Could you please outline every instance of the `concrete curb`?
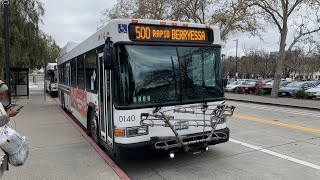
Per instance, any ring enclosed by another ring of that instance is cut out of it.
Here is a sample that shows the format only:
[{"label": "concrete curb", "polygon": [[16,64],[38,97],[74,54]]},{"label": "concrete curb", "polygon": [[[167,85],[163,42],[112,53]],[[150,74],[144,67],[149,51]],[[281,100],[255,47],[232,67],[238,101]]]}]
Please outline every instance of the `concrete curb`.
[{"label": "concrete curb", "polygon": [[272,105],[282,107],[289,107],[303,109],[316,111],[320,111],[320,106],[319,108],[313,107],[297,106],[293,105],[281,104],[276,103],[264,102],[257,101],[245,100],[236,99],[230,98],[226,98],[226,100],[229,100],[241,102],[253,103],[257,104]]},{"label": "concrete curb", "polygon": [[96,151],[105,161],[114,171],[120,178],[122,180],[131,180],[131,179],[107,154],[95,143],[73,119],[63,110],[53,98],[49,96],[49,98],[52,102],[52,103],[56,105],[57,109],[59,109],[64,116],[68,119],[79,132],[91,145]]}]

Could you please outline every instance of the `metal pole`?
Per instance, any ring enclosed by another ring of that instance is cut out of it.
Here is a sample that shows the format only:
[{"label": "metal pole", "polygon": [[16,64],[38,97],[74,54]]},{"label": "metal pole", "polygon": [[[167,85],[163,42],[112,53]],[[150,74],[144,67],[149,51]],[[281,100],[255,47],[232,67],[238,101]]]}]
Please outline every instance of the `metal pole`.
[{"label": "metal pole", "polygon": [[238,49],[238,39],[234,40],[236,41],[236,79],[238,79],[238,59],[237,55]]},{"label": "metal pole", "polygon": [[47,62],[46,64],[46,59],[44,59],[44,101],[46,101],[46,72],[47,74],[46,70],[47,72],[46,66]]},{"label": "metal pole", "polygon": [[9,43],[9,34],[8,19],[9,15],[8,14],[8,4],[9,4],[8,0],[4,0],[3,2],[4,8],[4,28],[5,46],[5,50],[6,68],[6,83],[10,91],[11,88],[10,83],[10,60]]}]

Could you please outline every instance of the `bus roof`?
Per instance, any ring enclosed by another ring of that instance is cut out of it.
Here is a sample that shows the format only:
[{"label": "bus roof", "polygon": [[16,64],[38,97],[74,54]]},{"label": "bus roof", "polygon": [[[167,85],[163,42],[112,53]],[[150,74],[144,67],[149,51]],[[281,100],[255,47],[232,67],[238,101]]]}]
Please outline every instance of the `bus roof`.
[{"label": "bus roof", "polygon": [[[84,41],[79,44],[74,43],[70,42],[65,46],[62,49],[59,54],[58,60],[58,64],[61,64],[82,54],[98,47],[102,46],[105,42],[105,37],[107,36],[111,37],[111,41],[116,42],[133,42],[129,38],[127,31],[121,32],[118,28],[123,24],[128,26],[131,23],[145,24],[160,25],[172,26],[181,27],[185,26],[197,28],[208,28],[209,25],[201,24],[184,22],[172,21],[157,20],[145,19],[116,19],[109,22],[108,24],[101,28],[99,30]],[[220,31],[218,27],[214,26],[209,26],[213,30],[214,40],[213,44],[221,45],[220,38]]]}]

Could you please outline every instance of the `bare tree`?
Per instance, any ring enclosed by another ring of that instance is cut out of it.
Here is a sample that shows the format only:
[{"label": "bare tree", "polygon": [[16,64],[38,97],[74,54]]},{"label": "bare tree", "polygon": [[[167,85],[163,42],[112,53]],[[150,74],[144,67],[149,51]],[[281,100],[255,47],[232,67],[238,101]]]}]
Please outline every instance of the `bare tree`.
[{"label": "bare tree", "polygon": [[[213,24],[219,26],[221,30],[221,40],[226,41],[230,33],[238,31],[245,32],[252,32],[253,34],[257,34],[261,28],[257,22],[255,16],[252,12],[248,11],[245,2],[247,0],[228,0],[224,2],[216,0],[117,0],[116,4],[112,9],[103,11],[108,20],[119,18],[139,18],[168,20],[179,21],[185,21],[206,24]],[[104,19],[100,23],[105,24]]]},{"label": "bare tree", "polygon": [[[319,12],[320,0],[258,0],[247,0],[246,3],[250,10],[254,12],[263,19],[273,25],[275,25],[278,30],[280,36],[279,55],[276,68],[275,79],[272,90],[271,97],[277,97],[278,95],[279,86],[281,79],[284,75],[283,74],[283,70],[285,61],[286,51],[290,52],[293,46],[300,41],[308,39],[312,33],[316,33],[320,31],[319,22]],[[294,37],[287,47],[287,40],[289,29],[294,35]]]}]

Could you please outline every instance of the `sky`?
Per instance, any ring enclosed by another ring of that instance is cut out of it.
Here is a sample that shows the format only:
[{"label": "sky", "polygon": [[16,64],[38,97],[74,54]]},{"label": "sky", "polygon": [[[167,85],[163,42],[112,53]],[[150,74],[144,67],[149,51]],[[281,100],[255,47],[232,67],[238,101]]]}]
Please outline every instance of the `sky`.
[{"label": "sky", "polygon": [[[116,0],[39,0],[44,4],[45,14],[42,19],[43,23],[40,27],[44,32],[52,36],[60,47],[63,47],[69,41],[81,42],[90,36],[95,33],[100,24],[100,19],[103,19],[102,11],[106,9],[111,9],[116,2]],[[238,57],[244,55],[244,49],[249,49],[256,48],[263,49],[268,52],[273,51],[277,51],[279,46],[278,43],[279,37],[279,33],[274,29],[269,28],[264,35],[264,42],[257,37],[250,37],[250,35],[242,33],[232,34],[227,42],[223,47],[222,53],[226,55],[226,57],[236,55],[236,43],[235,39],[238,39]]]}]

